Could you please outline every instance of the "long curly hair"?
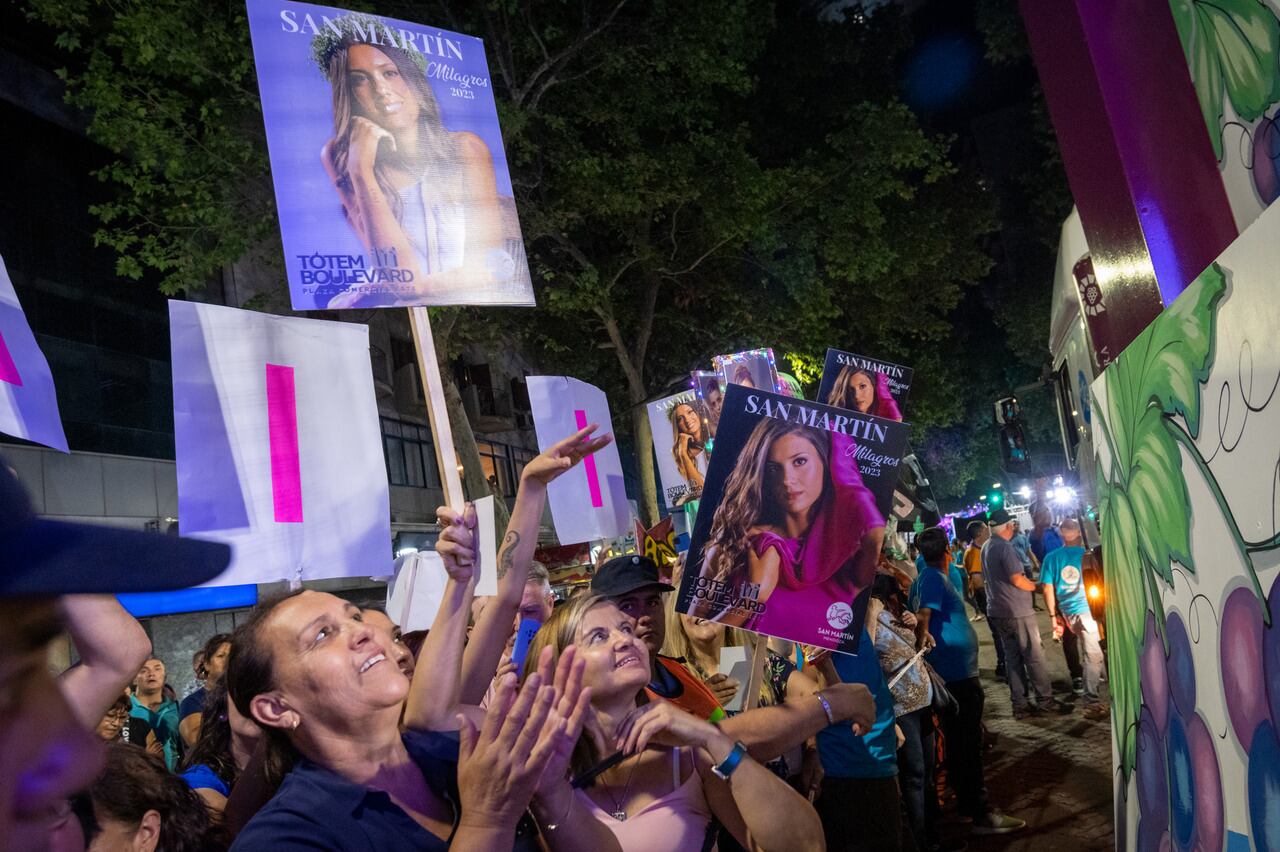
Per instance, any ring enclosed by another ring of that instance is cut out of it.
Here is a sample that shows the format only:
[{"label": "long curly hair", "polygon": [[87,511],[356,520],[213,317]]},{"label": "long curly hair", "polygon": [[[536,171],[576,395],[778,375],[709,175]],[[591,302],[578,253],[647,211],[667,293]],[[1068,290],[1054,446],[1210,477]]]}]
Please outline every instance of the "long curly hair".
[{"label": "long curly hair", "polygon": [[216,683],[208,687],[197,741],[184,759],[184,768],[200,765],[208,766],[230,789],[235,783],[239,773],[234,760],[231,747],[232,733],[227,708],[229,701],[225,678],[219,678]]},{"label": "long curly hair", "polygon": [[[372,45],[346,33],[333,53],[328,67],[332,91],[334,143],[330,153],[334,169],[345,192],[353,191],[347,168],[350,146],[350,129],[359,109],[348,80],[350,47],[363,44],[379,50],[394,63],[418,104],[419,116],[417,151],[380,150],[374,170],[377,182],[398,220],[403,220],[403,203],[390,175],[391,168],[396,165],[408,173],[417,175],[447,202],[466,202],[466,196],[461,176],[461,152],[451,133],[444,127],[439,103],[421,70],[406,51],[388,44]],[[376,122],[374,116],[361,116]],[[344,210],[349,220],[352,211]]]},{"label": "long curly hair", "polygon": [[785,511],[771,492],[768,476],[769,455],[775,441],[787,435],[796,434],[808,440],[814,447],[824,466],[824,483],[822,495],[809,510],[809,523],[830,499],[833,488],[830,472],[830,437],[818,429],[766,417],[758,422],[749,436],[725,485],[703,553],[713,551],[710,559],[704,559],[701,576],[728,583],[744,570],[750,544],[748,532],[752,527],[764,525],[780,526],[785,518]]},{"label": "long curly hair", "polygon": [[[887,376],[880,372],[852,366],[843,366],[840,371],[833,385],[827,404],[837,407],[895,420],[901,420],[901,413],[890,392]],[[865,410],[858,408],[855,402],[854,381],[859,374],[867,378],[873,389],[873,397],[870,406]]]}]

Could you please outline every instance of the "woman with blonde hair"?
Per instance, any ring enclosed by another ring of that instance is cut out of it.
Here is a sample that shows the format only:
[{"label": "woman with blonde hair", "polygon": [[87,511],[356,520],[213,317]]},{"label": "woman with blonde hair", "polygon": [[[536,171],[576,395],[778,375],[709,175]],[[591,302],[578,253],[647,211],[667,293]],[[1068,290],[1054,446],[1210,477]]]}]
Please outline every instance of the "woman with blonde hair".
[{"label": "woman with blonde hair", "polygon": [[[856,645],[860,624],[842,623],[872,581],[886,524],[858,470],[856,444],[846,436],[767,417],[755,425],[727,481],[705,545],[700,576],[726,587],[733,603],[693,601],[691,612],[731,625],[829,648],[833,640],[828,625],[839,630],[841,644]],[[786,611],[766,604],[779,588],[787,593]]]},{"label": "woman with blonde hair", "polygon": [[[592,595],[573,599],[554,613],[536,636],[528,657],[538,661],[544,648],[552,649],[542,666],[572,649],[576,659],[585,662],[581,682],[584,694],[589,691],[593,719],[572,754],[562,754],[545,769],[533,802],[533,811],[552,852],[611,850],[655,852],[680,852],[706,849],[718,819],[746,848],[817,850],[825,848],[820,823],[813,808],[786,784],[755,761],[717,727],[680,710],[665,700],[646,701],[645,690],[650,674],[648,649],[635,635],[636,623],[606,597]],[[570,785],[568,771],[580,776],[617,752],[611,766],[595,775],[593,785]]]}]

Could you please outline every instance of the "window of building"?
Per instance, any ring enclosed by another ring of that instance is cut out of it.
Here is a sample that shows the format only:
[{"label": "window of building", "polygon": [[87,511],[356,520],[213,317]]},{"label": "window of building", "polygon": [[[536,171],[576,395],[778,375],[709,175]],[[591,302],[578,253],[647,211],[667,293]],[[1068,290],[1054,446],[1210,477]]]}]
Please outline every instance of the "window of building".
[{"label": "window of building", "polygon": [[429,427],[385,417],[381,418],[383,441],[389,481],[393,485],[416,487],[441,488]]}]

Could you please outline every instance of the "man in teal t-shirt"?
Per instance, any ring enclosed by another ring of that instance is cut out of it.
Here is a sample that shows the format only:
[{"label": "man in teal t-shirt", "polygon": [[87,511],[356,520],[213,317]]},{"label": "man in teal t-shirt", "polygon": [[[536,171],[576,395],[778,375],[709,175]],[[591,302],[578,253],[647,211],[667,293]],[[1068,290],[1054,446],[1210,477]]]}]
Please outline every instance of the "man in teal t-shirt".
[{"label": "man in teal t-shirt", "polygon": [[[1083,652],[1083,686],[1084,714],[1090,718],[1104,718],[1110,711],[1099,695],[1103,660],[1099,629],[1090,611],[1082,573],[1082,565],[1085,551],[1081,544],[1080,524],[1076,519],[1068,518],[1059,525],[1063,546],[1047,553],[1041,567],[1041,581],[1048,611],[1054,623],[1054,638],[1062,638],[1069,665],[1072,657],[1067,643],[1076,643]],[[1073,679],[1079,675],[1073,670]]]}]

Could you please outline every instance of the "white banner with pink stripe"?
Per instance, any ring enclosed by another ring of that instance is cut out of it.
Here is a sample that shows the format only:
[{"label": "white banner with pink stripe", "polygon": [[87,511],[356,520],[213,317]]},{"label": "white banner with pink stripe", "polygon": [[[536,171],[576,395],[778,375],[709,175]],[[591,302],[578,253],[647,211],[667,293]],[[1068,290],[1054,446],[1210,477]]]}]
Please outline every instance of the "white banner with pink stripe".
[{"label": "white banner with pink stripe", "polygon": [[371,370],[367,325],[279,316],[212,305],[170,300],[179,521],[182,534],[228,542],[235,548],[232,564],[213,584],[222,585],[388,574],[391,560],[388,484]]},{"label": "white banner with pink stripe", "polygon": [[[632,511],[625,492],[622,469],[616,441],[551,482],[548,488],[548,499],[557,536],[563,545],[620,537],[630,532]],[[589,424],[598,423],[597,436],[613,432],[607,397],[595,386],[564,376],[529,376],[527,382],[539,449],[543,451]]]},{"label": "white banner with pink stripe", "polygon": [[39,347],[24,313],[2,258],[0,258],[0,432],[67,452],[68,446],[61,422],[53,379],[46,359]]}]

